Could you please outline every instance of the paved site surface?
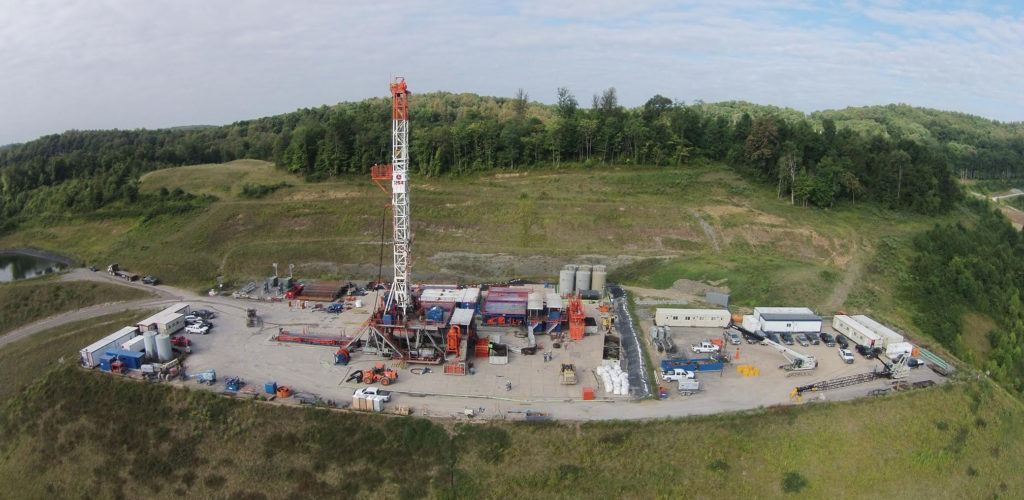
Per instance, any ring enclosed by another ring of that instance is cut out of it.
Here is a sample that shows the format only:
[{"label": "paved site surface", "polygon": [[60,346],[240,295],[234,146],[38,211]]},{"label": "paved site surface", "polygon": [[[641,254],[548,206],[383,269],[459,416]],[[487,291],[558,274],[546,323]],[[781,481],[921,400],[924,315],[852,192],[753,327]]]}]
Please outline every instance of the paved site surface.
[{"label": "paved site surface", "polygon": [[[791,390],[798,385],[881,369],[882,363],[857,356],[854,364],[843,364],[835,349],[822,345],[792,348],[816,357],[820,366],[805,376],[789,376],[777,367],[787,362],[781,353],[766,346],[745,344],[725,348],[730,362],[722,372],[698,373],[702,391],[691,396],[681,396],[669,382],[669,398],[663,401],[606,395],[594,371],[602,362],[603,333],[555,348],[546,335],[537,336],[540,349],[534,356],[510,353],[508,365],[494,365],[471,356],[476,374],[461,376],[443,375],[441,366],[430,366],[431,373],[415,374],[410,370],[424,366],[387,363],[399,370],[399,380],[387,388],[395,393],[390,406],[407,406],[418,416],[464,418],[468,408],[479,418],[519,420],[525,410],[545,412],[558,420],[644,419],[730,412],[796,403],[790,399]],[[179,301],[215,311],[214,327],[209,335],[193,335],[193,352],[184,362],[188,374],[215,368],[219,379],[237,375],[261,391],[267,380],[346,405],[360,384],[344,381],[353,370],[372,367],[380,357],[356,352],[348,366],[334,365],[335,348],[281,343],[271,340],[279,329],[319,334],[354,335],[368,315],[375,296],[363,297],[364,307],[334,314],[302,307],[300,302],[270,302],[203,296],[174,287],[130,284],[104,274],[75,269],[63,279],[89,279],[139,287],[159,293],[159,299],[96,306],[42,320],[0,338],[0,346],[53,326],[127,309],[160,307]],[[802,404],[823,400],[846,400],[866,396],[871,390],[891,387],[890,380],[883,379],[826,392],[805,394]],[[673,328],[673,337],[682,354],[694,342],[721,337],[721,328],[699,329]],[[558,371],[562,362],[572,362],[577,368],[578,385],[560,385]],[[930,380],[941,384],[945,379],[926,368],[911,369],[907,382]],[[264,321],[261,327],[246,328],[245,310],[254,307]],[[753,365],[760,370],[759,376],[745,377],[735,370],[738,364]],[[596,401],[582,401],[583,386],[595,387]],[[526,345],[511,329],[502,339],[513,345]],[[656,367],[664,356],[648,345],[644,345]],[[637,330],[648,331],[650,324],[635,325]],[[544,361],[543,352],[552,353],[552,361]],[[299,404],[292,397],[282,403]],[[174,382],[204,388],[192,382]],[[208,389],[221,391],[222,383]],[[646,334],[638,342],[646,344]],[[650,381],[653,389],[660,381]],[[587,313],[597,312],[591,305]]]}]

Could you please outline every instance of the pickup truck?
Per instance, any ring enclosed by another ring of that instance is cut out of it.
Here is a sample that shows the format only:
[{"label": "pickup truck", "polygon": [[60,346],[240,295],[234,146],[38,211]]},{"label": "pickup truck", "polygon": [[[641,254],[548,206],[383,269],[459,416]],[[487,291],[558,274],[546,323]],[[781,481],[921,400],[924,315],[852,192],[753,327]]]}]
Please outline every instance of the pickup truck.
[{"label": "pickup truck", "polygon": [[716,345],[709,342],[702,342],[700,343],[691,345],[691,349],[696,353],[715,353],[720,351],[720,347]]},{"label": "pickup truck", "polygon": [[355,390],[354,396],[360,397],[373,396],[382,396],[384,402],[390,402],[391,395],[391,391],[383,390],[377,387],[366,387]]},{"label": "pickup truck", "polygon": [[695,378],[695,374],[692,372],[681,368],[677,368],[670,371],[662,373],[662,377],[666,382],[673,381],[679,381],[683,379],[691,379]]},{"label": "pickup truck", "polygon": [[205,335],[209,333],[209,327],[201,324],[192,324],[185,328],[186,333],[191,334],[196,334]]}]

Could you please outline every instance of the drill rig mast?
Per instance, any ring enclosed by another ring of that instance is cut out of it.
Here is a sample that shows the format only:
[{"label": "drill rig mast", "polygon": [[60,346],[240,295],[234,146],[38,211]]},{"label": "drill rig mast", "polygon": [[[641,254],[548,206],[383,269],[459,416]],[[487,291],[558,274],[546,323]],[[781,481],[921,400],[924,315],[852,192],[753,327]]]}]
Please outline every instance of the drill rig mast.
[{"label": "drill rig mast", "polygon": [[392,163],[388,165],[374,165],[371,171],[373,179],[383,188],[379,181],[391,180],[391,186],[393,221],[393,281],[385,302],[385,310],[391,310],[393,305],[399,315],[404,316],[412,303],[410,294],[411,240],[408,171],[408,154],[409,144],[408,133],[409,121],[408,92],[406,83],[403,77],[396,77],[390,85],[392,97]]}]

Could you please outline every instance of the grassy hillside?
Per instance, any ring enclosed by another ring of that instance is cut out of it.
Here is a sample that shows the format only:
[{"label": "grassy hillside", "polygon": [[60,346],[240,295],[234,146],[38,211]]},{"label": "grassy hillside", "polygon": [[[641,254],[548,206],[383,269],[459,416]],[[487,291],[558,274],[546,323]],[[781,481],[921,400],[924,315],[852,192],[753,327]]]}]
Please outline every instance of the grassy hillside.
[{"label": "grassy hillside", "polygon": [[221,164],[206,164],[164,169],[147,173],[140,177],[139,193],[143,196],[151,196],[162,188],[172,191],[178,189],[195,194],[207,194],[223,198],[238,197],[244,185],[248,184],[265,185],[273,185],[281,183],[294,184],[306,184],[302,179],[275,168],[273,164],[258,160],[238,160]]},{"label": "grassy hillside", "polygon": [[[805,304],[826,314],[849,306],[881,316],[913,332],[910,316],[892,296],[899,266],[910,235],[940,222],[959,220],[964,212],[936,218],[889,211],[869,205],[844,205],[832,210],[806,209],[778,199],[774,190],[748,181],[723,164],[671,168],[631,167],[548,170],[436,179],[417,177],[411,194],[416,280],[472,281],[524,277],[552,280],[565,262],[608,263],[616,280],[663,288],[682,278],[720,282],[731,289],[736,306]],[[363,175],[309,185],[262,162],[248,161],[226,164],[224,172],[210,165],[160,170],[143,178],[140,191],[153,194],[163,188],[218,193],[219,200],[186,215],[163,215],[150,218],[88,218],[69,224],[37,225],[0,238],[0,245],[29,245],[57,250],[88,262],[118,262],[130,269],[142,269],[172,284],[194,288],[211,285],[218,274],[240,283],[271,273],[271,263],[294,264],[299,278],[377,279],[382,223],[390,226],[389,197]],[[245,183],[292,184],[255,201],[234,197]],[[878,265],[868,265],[880,250],[887,252]]]},{"label": "grassy hillside", "polygon": [[152,295],[141,290],[105,283],[77,281],[73,282],[61,282],[54,277],[35,279],[28,281],[0,284],[0,336],[26,324],[57,314],[97,304],[141,299]]},{"label": "grassy hillside", "polygon": [[[904,485],[899,494],[919,497],[1007,497],[1024,489],[1024,477],[1016,472],[1024,465],[1024,433],[1018,423],[1024,418],[1022,404],[985,380],[850,403],[818,404],[741,414],[662,421],[532,425],[524,423],[466,424],[411,418],[348,414],[230,400],[204,391],[187,391],[128,381],[64,365],[5,405],[0,413],[0,495],[14,497],[72,496],[125,497],[156,495],[247,498],[383,496],[387,497],[532,498],[544,497],[739,496],[778,497],[793,492],[806,496],[874,497],[894,482]],[[113,407],[133,416],[110,424]]]},{"label": "grassy hillside", "polygon": [[0,380],[5,381],[0,386],[0,405],[22,392],[30,385],[52,369],[55,364],[62,364],[72,365],[77,363],[79,349],[106,335],[127,325],[132,325],[155,311],[126,311],[123,312],[72,323],[38,333],[0,348]]},{"label": "grassy hillside", "polygon": [[[448,270],[468,278],[492,278],[516,274],[550,278],[563,261],[592,253],[627,262],[639,258],[718,254],[697,217],[711,225],[722,255],[777,255],[780,259],[830,267],[839,272],[847,260],[875,238],[879,230],[893,233],[928,225],[937,219],[856,207],[825,211],[792,207],[776,199],[773,191],[750,183],[722,165],[682,168],[612,168],[597,170],[551,170],[450,179],[416,179],[411,198],[417,272]],[[238,280],[265,274],[271,262],[294,263],[306,274],[346,275],[353,271],[337,267],[346,264],[368,264],[376,277],[382,217],[389,198],[366,177],[347,177],[331,182],[305,184],[262,163],[250,161],[230,163],[227,176],[207,165],[157,171],[142,179],[141,192],[154,192],[161,187],[236,192],[253,177],[265,184],[285,182],[293,184],[256,201],[224,196],[204,210],[183,217],[159,216],[143,223],[134,218],[92,220],[63,225],[38,225],[0,239],[5,244],[28,242],[62,250],[86,261],[117,261],[183,285],[203,283],[221,273]],[[459,252],[551,257],[555,261],[539,269],[473,269],[473,259],[447,259],[446,255]],[[860,234],[871,227],[874,234]]]}]

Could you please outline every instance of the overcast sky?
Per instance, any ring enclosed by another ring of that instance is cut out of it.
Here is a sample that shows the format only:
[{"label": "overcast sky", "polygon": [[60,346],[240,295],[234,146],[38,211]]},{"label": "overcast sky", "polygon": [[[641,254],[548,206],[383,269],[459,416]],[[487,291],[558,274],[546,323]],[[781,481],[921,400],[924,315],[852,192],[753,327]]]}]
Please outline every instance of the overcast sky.
[{"label": "overcast sky", "polygon": [[552,103],[558,86],[569,87],[585,107],[593,94],[614,85],[623,106],[638,106],[657,93],[683,102],[737,100],[791,107],[805,111],[898,102],[975,114],[1005,121],[1024,121],[1024,2],[959,1],[955,2],[739,0],[672,2],[654,0],[394,1],[112,1],[0,1],[0,145],[71,129],[132,128],[224,123],[292,111],[299,108],[386,95],[390,76],[403,75],[414,93],[440,90],[506,96],[523,87],[534,101]]}]

